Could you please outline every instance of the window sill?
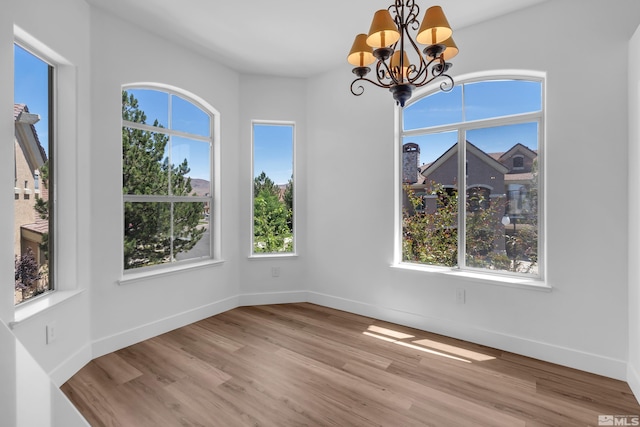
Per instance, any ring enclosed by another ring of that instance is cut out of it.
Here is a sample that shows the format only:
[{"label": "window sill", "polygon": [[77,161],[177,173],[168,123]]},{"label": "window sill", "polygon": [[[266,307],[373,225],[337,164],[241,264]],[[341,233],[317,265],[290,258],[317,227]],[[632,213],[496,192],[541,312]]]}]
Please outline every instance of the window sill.
[{"label": "window sill", "polygon": [[122,278],[118,282],[119,285],[124,285],[142,281],[152,278],[170,275],[186,271],[222,265],[225,261],[221,259],[217,260],[209,260],[183,264],[176,266],[165,267],[141,272],[137,272],[125,273]]},{"label": "window sill", "polygon": [[538,291],[550,292],[553,288],[542,280],[536,278],[520,277],[470,271],[464,271],[452,269],[446,267],[426,266],[407,263],[396,263],[390,267],[404,270],[419,271],[429,274],[446,276],[458,278],[463,280],[485,284],[510,287]]},{"label": "window sill", "polygon": [[9,325],[12,329],[19,324],[40,314],[55,306],[59,305],[72,298],[84,292],[84,288],[79,290],[71,290],[67,291],[61,290],[57,290],[38,297],[31,301],[26,301],[15,308],[14,321],[9,323]]},{"label": "window sill", "polygon": [[280,259],[295,258],[299,257],[297,253],[266,253],[264,254],[253,254],[249,255],[248,260]]}]

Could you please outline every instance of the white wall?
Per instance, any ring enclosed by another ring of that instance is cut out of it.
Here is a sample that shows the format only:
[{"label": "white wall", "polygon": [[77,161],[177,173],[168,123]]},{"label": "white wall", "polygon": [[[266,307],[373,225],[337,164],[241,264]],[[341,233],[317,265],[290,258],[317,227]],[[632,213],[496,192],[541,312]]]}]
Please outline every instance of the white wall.
[{"label": "white wall", "polygon": [[629,267],[629,319],[628,344],[629,348],[627,381],[634,391],[635,395],[640,397],[640,262],[640,225],[638,219],[640,215],[640,195],[638,191],[640,185],[640,119],[640,26],[631,40],[629,48],[629,85],[628,89],[629,105],[629,215],[628,225],[629,245],[628,263]]},{"label": "white wall", "polygon": [[[90,186],[89,152],[90,128],[89,103],[89,8],[83,0],[64,0],[54,3],[43,0],[27,3],[21,2],[9,4],[9,17],[5,21],[4,6],[0,41],[1,63],[12,67],[14,24],[19,28],[16,33],[56,65],[59,91],[55,95],[56,110],[61,125],[57,127],[57,154],[62,166],[56,172],[58,209],[57,214],[59,227],[56,232],[56,253],[59,258],[56,285],[62,291],[86,289],[90,278],[88,251],[90,244],[90,221],[88,197]],[[90,325],[88,292],[84,292],[49,310],[26,320],[15,326],[14,333],[32,353],[45,370],[55,377],[68,375],[68,371],[56,372],[59,367],[66,365],[72,370],[78,368],[89,358]],[[13,104],[13,71],[10,67],[0,83],[0,95],[3,111]],[[14,308],[4,309],[5,301],[12,301],[10,286],[2,286],[2,317],[14,321]],[[45,344],[45,325],[54,320],[58,333],[56,342],[49,345]],[[9,173],[13,170],[13,154],[0,155],[0,169]],[[11,218],[13,214],[13,202],[2,203],[2,218]],[[12,266],[6,265],[4,256],[0,268],[1,274],[9,284]],[[9,182],[3,178],[1,194],[7,194],[10,189]],[[6,129],[6,116],[2,113],[2,130]],[[13,240],[5,237],[4,242]]]},{"label": "white wall", "polygon": [[[12,141],[14,137],[13,106],[13,59],[13,17],[15,4],[11,2],[3,8],[3,12],[0,16],[0,76],[11,76],[0,79],[0,141]],[[9,190],[14,183],[14,170],[13,165],[14,147],[9,143],[0,145],[0,209],[5,220],[0,222],[0,242],[13,242],[13,209],[10,210],[4,207],[13,207],[13,198]],[[11,286],[2,286],[0,290],[0,319],[7,323],[13,320],[14,310],[11,294],[13,290]],[[0,271],[3,279],[10,283],[12,271],[14,267],[13,260],[13,249],[11,244],[2,244],[0,248]]]},{"label": "white wall", "polygon": [[[239,246],[237,231],[240,227],[238,219],[239,189],[238,183],[239,145],[238,130],[239,94],[239,75],[224,66],[203,58],[180,46],[138,30],[135,25],[122,21],[98,9],[91,10],[92,67],[92,93],[91,120],[93,124],[91,170],[93,179],[91,197],[91,217],[96,226],[92,231],[91,265],[93,273],[91,306],[93,347],[95,356],[235,306],[238,290],[238,270],[237,257]],[[120,285],[122,261],[121,129],[121,85],[140,82],[156,82],[180,88],[200,97],[218,111],[221,117],[220,162],[222,240],[222,264]]]},{"label": "white wall", "polygon": [[[307,246],[306,183],[307,170],[306,161],[306,80],[249,75],[242,75],[240,86],[240,160],[238,166],[238,176],[240,200],[240,218],[238,234],[239,239],[240,291],[242,295],[241,304],[246,305],[270,302],[289,302],[306,300],[306,267],[308,260]],[[296,181],[294,185],[296,192],[295,208],[296,234],[296,256],[256,257],[250,258],[251,248],[251,212],[253,180],[250,160],[252,155],[251,124],[252,120],[285,121],[295,123],[295,133]],[[272,277],[271,268],[276,266],[280,271],[279,277]]]},{"label": "white wall", "polygon": [[[443,333],[622,379],[626,377],[627,343],[627,260],[626,256],[627,190],[627,77],[627,42],[640,21],[640,2],[629,0],[585,3],[577,0],[553,1],[458,31],[455,39],[461,51],[451,71],[453,76],[495,69],[526,69],[547,72],[546,170],[547,232],[547,283],[555,288],[550,293],[455,279],[446,276],[391,268],[393,253],[393,116],[391,95],[370,85],[360,98],[348,94],[351,74],[348,66],[310,81],[308,157],[315,160],[308,165],[309,220],[310,262],[309,267],[314,301]],[[455,288],[466,288],[467,304],[456,305]],[[617,23],[604,34],[596,29],[602,20]],[[362,168],[353,168],[351,160],[358,155],[362,160]]]}]

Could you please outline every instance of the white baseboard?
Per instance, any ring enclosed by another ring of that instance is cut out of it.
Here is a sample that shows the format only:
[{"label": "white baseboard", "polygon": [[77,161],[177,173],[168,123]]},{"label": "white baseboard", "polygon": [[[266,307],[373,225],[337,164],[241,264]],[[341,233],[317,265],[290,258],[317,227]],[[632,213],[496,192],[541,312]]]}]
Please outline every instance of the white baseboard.
[{"label": "white baseboard", "polygon": [[640,374],[634,367],[631,363],[628,363],[627,368],[627,376],[626,380],[631,389],[635,396],[637,401],[640,403]]},{"label": "white baseboard", "polygon": [[308,302],[398,324],[447,336],[511,352],[549,362],[605,376],[623,381],[627,381],[627,361],[615,359],[572,349],[479,328],[449,320],[416,314],[314,292],[309,292]]},{"label": "white baseboard", "polygon": [[96,358],[128,346],[159,335],[217,314],[230,310],[239,306],[239,300],[238,296],[234,296],[218,301],[184,312],[155,321],[97,340],[92,343],[92,357]]},{"label": "white baseboard", "polygon": [[238,306],[249,306],[271,304],[298,303],[301,302],[308,302],[308,291],[288,291],[286,292],[275,292],[261,293],[241,294],[238,298],[239,302]]},{"label": "white baseboard", "polygon": [[357,314],[399,324],[456,338],[593,373],[629,382],[636,396],[640,396],[640,378],[637,372],[628,366],[626,361],[601,356],[568,348],[474,327],[447,319],[436,318],[365,303],[315,292],[298,290],[286,292],[268,292],[236,295],[186,312],[181,313],[97,340],[92,343],[90,355],[84,349],[71,357],[51,373],[54,383],[61,384],[69,378],[87,362],[87,358],[95,358],[169,331],[240,306],[308,302]]},{"label": "white baseboard", "polygon": [[92,349],[90,344],[87,344],[73,354],[61,363],[50,372],[49,371],[49,376],[55,386],[59,387],[69,379],[90,361],[92,360]]}]

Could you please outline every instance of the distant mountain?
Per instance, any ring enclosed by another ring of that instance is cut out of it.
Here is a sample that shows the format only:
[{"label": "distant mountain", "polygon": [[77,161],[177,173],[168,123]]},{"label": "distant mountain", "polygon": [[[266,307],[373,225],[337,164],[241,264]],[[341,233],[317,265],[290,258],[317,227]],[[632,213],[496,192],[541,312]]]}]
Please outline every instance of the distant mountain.
[{"label": "distant mountain", "polygon": [[204,196],[211,192],[210,186],[210,182],[207,180],[195,178],[191,178],[192,193],[190,194],[194,194],[198,196]]}]

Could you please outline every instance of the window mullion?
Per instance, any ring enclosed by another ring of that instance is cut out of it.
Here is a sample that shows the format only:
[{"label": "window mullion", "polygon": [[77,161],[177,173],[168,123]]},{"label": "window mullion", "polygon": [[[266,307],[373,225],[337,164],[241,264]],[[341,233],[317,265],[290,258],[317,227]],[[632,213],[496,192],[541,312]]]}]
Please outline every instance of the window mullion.
[{"label": "window mullion", "polygon": [[174,248],[174,206],[175,206],[174,202],[170,202],[170,252],[171,262],[175,261]]},{"label": "window mullion", "polygon": [[[167,155],[168,158],[167,185],[168,183],[167,194],[173,195],[171,181],[172,183],[172,151],[173,139],[171,135],[169,135]],[[172,121],[172,95],[169,95],[168,98],[168,128],[171,129],[173,128]],[[173,257],[173,240],[171,240],[171,253]],[[173,217],[172,220],[173,223]],[[173,231],[172,234],[173,237]]]},{"label": "window mullion", "polygon": [[466,130],[458,130],[458,182],[459,182],[457,195],[458,211],[458,241],[457,264],[458,268],[461,269],[465,267],[466,251],[466,220],[465,216],[466,212],[465,205],[466,207]]}]

